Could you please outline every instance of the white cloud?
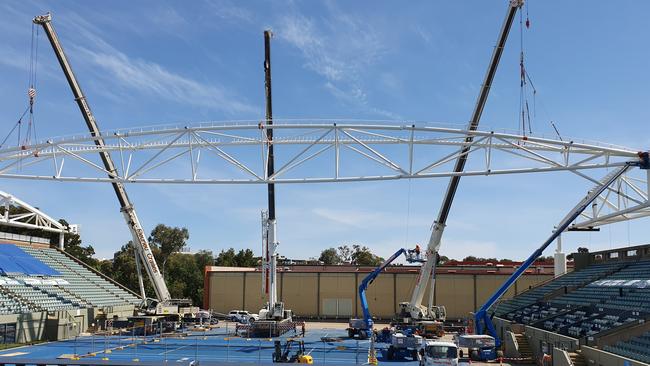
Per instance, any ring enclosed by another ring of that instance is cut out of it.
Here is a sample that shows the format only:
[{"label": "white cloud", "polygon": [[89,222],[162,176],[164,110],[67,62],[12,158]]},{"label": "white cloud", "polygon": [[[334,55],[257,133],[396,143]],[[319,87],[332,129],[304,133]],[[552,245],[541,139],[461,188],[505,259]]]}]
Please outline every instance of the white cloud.
[{"label": "white cloud", "polygon": [[399,117],[394,113],[372,106],[368,99],[362,80],[368,69],[380,59],[386,50],[380,34],[370,23],[339,11],[330,6],[328,10],[331,15],[321,22],[298,13],[294,13],[283,16],[279,19],[276,35],[283,40],[300,50],[305,61],[305,67],[325,78],[324,88],[342,102],[367,112],[394,119]]},{"label": "white cloud", "polygon": [[120,52],[108,53],[94,51],[84,48],[79,48],[91,61],[110,73],[109,78],[120,83],[120,86],[146,93],[150,93],[167,100],[198,106],[212,108],[232,114],[241,113],[256,113],[260,111],[253,106],[239,100],[232,96],[223,88],[203,84],[197,81],[172,72],[155,63],[139,59],[132,59]]},{"label": "white cloud", "polygon": [[236,5],[231,1],[227,0],[216,0],[208,2],[208,4],[216,16],[222,20],[235,22],[242,23],[252,23],[254,19],[254,14],[249,10],[245,8],[240,7]]},{"label": "white cloud", "polygon": [[107,84],[126,89],[135,90],[145,94],[152,95],[168,101],[219,110],[231,114],[259,114],[260,110],[256,107],[241,100],[224,87],[214,83],[206,84],[191,78],[176,73],[154,62],[137,58],[132,58],[115,48],[99,35],[99,31],[96,27],[77,15],[73,14],[69,17],[74,20],[75,33],[84,40],[81,44],[73,45],[72,49],[81,55],[80,59],[88,60],[105,71],[97,74],[99,78],[105,80]]}]

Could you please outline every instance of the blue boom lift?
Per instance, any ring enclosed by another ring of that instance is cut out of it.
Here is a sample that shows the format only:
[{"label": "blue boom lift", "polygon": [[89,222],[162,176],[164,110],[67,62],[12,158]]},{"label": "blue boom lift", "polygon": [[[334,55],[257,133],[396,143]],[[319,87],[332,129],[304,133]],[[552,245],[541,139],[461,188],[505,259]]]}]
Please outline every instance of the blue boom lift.
[{"label": "blue boom lift", "polygon": [[407,262],[411,263],[416,262],[422,262],[423,260],[420,255],[419,247],[415,250],[408,250],[401,248],[376,268],[368,275],[364,278],[359,286],[358,291],[360,301],[363,314],[363,319],[352,318],[349,322],[348,335],[351,338],[357,335],[359,339],[366,339],[372,335],[373,329],[373,320],[368,306],[368,302],[366,296],[366,291],[368,287],[386,267],[403,254],[405,255]]},{"label": "blue boom lift", "polygon": [[650,160],[648,156],[648,152],[643,152],[639,154],[639,160],[627,162],[621,167],[613,171],[603,178],[602,182],[592,189],[565,217],[557,226],[553,233],[497,290],[475,314],[475,326],[476,334],[484,334],[485,331],[495,339],[495,348],[499,348],[502,342],[495,329],[488,311],[516,281],[534,262],[553,241],[565,231],[578,216],[602,193],[613,183],[630,168],[634,166],[644,169],[650,169]]}]

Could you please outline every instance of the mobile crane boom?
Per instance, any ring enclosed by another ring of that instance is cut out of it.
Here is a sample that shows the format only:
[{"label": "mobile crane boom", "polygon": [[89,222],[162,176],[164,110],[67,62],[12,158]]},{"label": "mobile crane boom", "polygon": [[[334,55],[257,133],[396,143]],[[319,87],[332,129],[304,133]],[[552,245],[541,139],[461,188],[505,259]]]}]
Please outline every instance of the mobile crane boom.
[{"label": "mobile crane boom", "polygon": [[359,286],[358,291],[362,309],[363,315],[363,319],[365,323],[366,329],[371,330],[373,326],[373,323],[369,308],[368,302],[366,296],[366,291],[368,287],[379,275],[382,271],[396,259],[403,254],[407,256],[407,249],[401,248],[376,268],[368,275],[364,278]]},{"label": "mobile crane boom", "polygon": [[[146,236],[123,184],[115,179],[111,183],[119,202],[121,210],[133,237],[134,245],[153,285],[157,297],[161,302],[169,301],[171,297],[154,257]],[[33,23],[42,26],[45,32],[68,82],[78,106],[97,147],[103,148],[105,144],[99,128],[88,103],[76,78],[58,37],[51,22],[51,14],[34,17]],[[116,167],[109,153],[101,149],[99,154],[110,179],[118,176]]]},{"label": "mobile crane boom", "polygon": [[[434,223],[427,249],[427,260],[421,268],[410,302],[400,304],[402,314],[409,314],[412,319],[421,319],[425,317],[430,317],[429,313],[430,309],[423,309],[421,304],[430,278],[435,282],[435,265],[437,261],[442,236],[446,223],[461,177],[457,175],[450,178],[446,193],[437,219]],[[492,83],[512,25],[517,11],[523,4],[525,0],[510,0],[506,16],[504,21],[495,47],[474,109],[467,130],[472,131],[477,130],[483,110],[487,100]],[[475,138],[470,134],[465,139],[466,144],[462,147],[454,168],[454,172],[463,172],[470,149],[469,145]],[[432,292],[436,283],[432,282]]]}]

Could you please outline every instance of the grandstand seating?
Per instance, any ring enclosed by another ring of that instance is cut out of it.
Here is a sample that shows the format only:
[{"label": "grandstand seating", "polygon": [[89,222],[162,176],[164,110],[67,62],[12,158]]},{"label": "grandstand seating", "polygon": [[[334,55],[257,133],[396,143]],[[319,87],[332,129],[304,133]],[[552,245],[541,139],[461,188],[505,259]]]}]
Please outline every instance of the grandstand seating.
[{"label": "grandstand seating", "polygon": [[[32,266],[20,266],[4,265],[11,271],[4,271],[0,277],[0,314],[6,314],[39,311],[53,311],[92,307],[100,307],[120,305],[136,305],[141,301],[134,295],[105,279],[63,253],[51,248],[19,247],[3,244],[0,249],[4,253],[18,253],[15,248],[19,249],[23,254],[22,263],[28,263]],[[28,271],[20,270],[29,267]]]},{"label": "grandstand seating", "polygon": [[632,338],[626,341],[622,341],[618,342],[614,345],[608,346],[604,346],[603,350],[646,363],[650,363],[650,331],[640,336]]},{"label": "grandstand seating", "polygon": [[[602,264],[592,265],[580,271],[573,272],[525,292],[501,304],[496,311],[497,315],[506,319],[575,338],[595,337],[631,324],[636,324],[650,320],[650,261],[645,260],[632,262],[615,262],[611,264]],[[612,346],[606,346],[604,350],[645,362],[650,362],[650,333]],[[566,286],[566,293],[552,294],[553,291]]]},{"label": "grandstand seating", "polygon": [[611,272],[621,268],[622,264],[601,264],[597,265],[593,265],[579,271],[570,272],[554,280],[541,285],[503,302],[498,305],[495,311],[497,316],[502,316],[518,309],[532,305],[542,300],[544,296],[553,291],[563,287],[575,287],[583,286]]}]

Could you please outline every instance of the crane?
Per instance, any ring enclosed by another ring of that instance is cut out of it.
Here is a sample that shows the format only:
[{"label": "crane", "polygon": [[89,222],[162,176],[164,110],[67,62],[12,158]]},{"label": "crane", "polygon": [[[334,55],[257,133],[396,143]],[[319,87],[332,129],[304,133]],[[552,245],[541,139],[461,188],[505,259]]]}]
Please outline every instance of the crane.
[{"label": "crane", "polygon": [[[276,282],[277,274],[277,255],[276,251],[279,244],[277,240],[277,227],[275,207],[275,187],[274,183],[268,183],[267,187],[268,207],[267,211],[262,212],[262,245],[263,249],[262,258],[262,284],[263,290],[267,296],[268,301],[265,308],[260,310],[259,314],[261,320],[291,320],[292,316],[290,310],[285,310],[283,302],[278,301],[277,296],[277,286]],[[272,102],[271,67],[271,39],[273,35],[270,30],[264,30],[265,61],[264,62],[265,84],[266,114],[266,124],[272,128],[266,128],[267,152],[266,168],[268,176],[273,176],[274,172],[274,160]],[[261,128],[265,127],[260,125]]]},{"label": "crane", "polygon": [[358,291],[363,317],[362,319],[350,319],[349,323],[348,334],[351,338],[358,333],[360,339],[365,339],[372,334],[373,325],[374,325],[366,296],[366,291],[368,287],[380,274],[385,268],[403,254],[406,256],[406,260],[410,263],[415,262],[421,262],[419,255],[414,254],[416,251],[401,248],[383,262],[364,278],[359,286]]},{"label": "crane", "polygon": [[[169,310],[172,306],[170,293],[160,272],[147,238],[139,220],[133,205],[126,192],[124,184],[114,179],[117,174],[117,169],[108,151],[100,151],[99,154],[105,169],[109,174],[112,186],[119,202],[122,213],[126,221],[133,238],[134,245],[137,256],[145,268],[153,286],[158,301]],[[53,26],[51,13],[44,14],[33,19],[34,24],[42,26],[68,82],[78,106],[97,147],[103,148],[105,143],[98,125],[87,100],[72,70],[71,66]]]},{"label": "crane", "polygon": [[[400,316],[405,319],[421,320],[426,319],[435,319],[438,308],[432,306],[432,298],[435,288],[435,266],[438,259],[438,253],[441,243],[442,236],[447,220],[460,180],[460,175],[451,176],[437,219],[434,223],[426,251],[427,259],[421,268],[410,301],[400,303]],[[512,25],[517,11],[523,6],[525,0],[510,0],[505,19],[501,28],[497,43],[493,51],[487,71],[467,129],[469,131],[476,131],[495,75]],[[454,168],[454,172],[459,173],[463,172],[470,149],[468,144],[472,143],[474,136],[470,134],[465,137],[465,145],[461,149]],[[431,284],[430,303],[428,307],[421,306],[430,277],[432,282]]]},{"label": "crane", "polygon": [[495,340],[495,347],[499,348],[502,343],[493,325],[490,317],[488,311],[501,297],[534,262],[553,241],[557,239],[586,208],[602,193],[630,168],[636,166],[646,170],[650,169],[650,164],[648,152],[639,153],[639,161],[631,161],[626,163],[621,167],[613,171],[603,178],[600,183],[591,190],[587,194],[560,222],[549,238],[523,262],[521,266],[510,276],[480,308],[475,314],[475,329],[477,334],[483,334],[486,330]]}]

